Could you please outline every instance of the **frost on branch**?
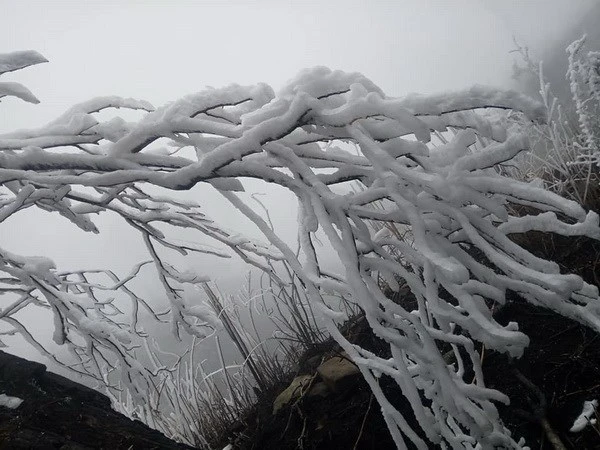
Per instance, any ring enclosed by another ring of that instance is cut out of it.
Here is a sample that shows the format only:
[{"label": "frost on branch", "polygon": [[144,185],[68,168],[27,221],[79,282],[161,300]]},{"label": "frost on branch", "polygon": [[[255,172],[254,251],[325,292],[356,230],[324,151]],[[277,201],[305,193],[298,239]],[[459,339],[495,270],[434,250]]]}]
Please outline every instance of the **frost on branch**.
[{"label": "frost on branch", "polygon": [[[42,63],[48,61],[41,55],[34,51],[23,51],[7,54],[0,54],[0,75],[32,65]],[[0,82],[0,98],[7,96],[14,96],[31,103],[39,103],[39,100],[25,87],[19,83],[11,82]]]},{"label": "frost on branch", "polygon": [[[9,312],[33,303],[49,307],[55,319],[56,340],[72,347],[86,370],[106,353],[126,368],[125,377],[141,373],[132,343],[144,335],[136,326],[138,309],[149,309],[157,321],[171,320],[174,331],[202,335],[200,328],[219,325],[184,295],[184,286],[206,282],[204,276],[177,269],[166,260],[166,251],[211,253],[225,257],[235,254],[254,266],[269,272],[273,261],[285,260],[302,282],[313,304],[322,312],[330,332],[356,362],[377,399],[398,449],[410,441],[421,450],[430,442],[450,448],[523,448],[501,423],[494,402],[508,402],[506,395],[486,387],[475,342],[518,358],[529,341],[514,322],[503,327],[493,319],[492,309],[504,303],[507,290],[514,291],[530,302],[551,309],[600,331],[600,304],[597,288],[570,274],[561,274],[556,263],[539,259],[509,239],[508,233],[534,230],[599,238],[598,216],[557,195],[502,175],[495,169],[529,147],[526,138],[504,127],[502,110],[520,111],[527,120],[542,120],[540,106],[519,94],[480,87],[452,94],[390,98],[364,76],[319,68],[303,71],[276,95],[269,86],[233,86],[199,92],[152,111],[150,105],[125,99],[103,98],[74,108],[46,127],[0,136],[0,181],[5,189],[0,215],[3,219],[30,206],[58,212],[84,230],[94,231],[93,214],[110,210],[140,233],[168,300],[168,309],[158,314],[126,286],[142,266],[123,279],[104,271],[113,284],[93,284],[87,272],[57,272],[48,261],[1,253],[5,289],[17,296],[16,303],[3,309],[2,318],[24,334]],[[268,222],[237,195],[243,176],[256,178],[290,189],[299,201],[299,255],[275,234]],[[184,191],[199,183],[209,183],[259,228],[270,242],[269,247],[238,236],[206,217],[198,206],[151,194],[156,187]],[[328,307],[321,295],[333,290],[359,304],[375,334],[389,343],[392,359],[382,358],[346,341],[334,324],[340,313]],[[420,428],[411,430],[402,413],[393,407],[378,385],[383,374],[394,379],[410,403]],[[419,308],[411,312],[386,297],[378,280],[381,274],[393,285],[404,279],[416,296]],[[119,119],[100,124],[91,114],[114,105],[150,110],[138,123],[129,124]],[[323,270],[313,244],[319,229],[341,261],[340,275]],[[165,225],[196,230],[221,246],[182,246],[167,235]],[[111,302],[95,294],[103,289],[131,299],[131,313],[112,317]],[[410,244],[381,225],[410,229],[415,241]],[[522,218],[512,215],[510,205],[526,205],[531,212]],[[171,139],[170,149],[156,149],[160,138]],[[344,189],[348,182],[360,183],[360,190]],[[372,207],[385,200],[385,210]],[[84,342],[70,338],[77,332]]]}]

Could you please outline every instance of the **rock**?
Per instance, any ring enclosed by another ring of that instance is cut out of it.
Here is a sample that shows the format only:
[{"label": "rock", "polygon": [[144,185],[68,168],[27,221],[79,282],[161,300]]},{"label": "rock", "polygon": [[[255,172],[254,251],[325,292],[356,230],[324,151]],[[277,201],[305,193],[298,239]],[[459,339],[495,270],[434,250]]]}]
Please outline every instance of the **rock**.
[{"label": "rock", "polygon": [[[359,379],[360,371],[356,365],[350,361],[346,353],[344,352],[339,356],[332,357],[320,364],[316,369],[316,373],[312,375],[307,374],[298,376],[294,379],[287,388],[278,395],[273,404],[273,415],[275,415],[285,406],[293,402],[302,397],[312,398],[319,397],[326,397],[332,392],[342,392],[353,385]],[[314,382],[319,376],[321,381]],[[323,358],[320,354],[317,358]]]},{"label": "rock", "polygon": [[104,395],[87,387],[48,371],[44,365],[34,362],[0,351],[0,392],[10,397],[17,397],[24,401],[15,409],[0,407],[0,450],[35,449],[90,450],[95,448],[161,450],[191,449],[191,447],[174,442],[138,421],[134,421],[112,410],[110,399]]},{"label": "rock", "polygon": [[326,383],[322,381],[315,383],[310,389],[308,393],[308,397],[310,398],[315,397],[327,397],[331,392]]},{"label": "rock", "polygon": [[320,364],[322,361],[323,356],[319,354],[319,355],[312,356],[312,357],[308,359],[306,363],[308,367],[312,367],[314,371]]},{"label": "rock", "polygon": [[341,392],[352,386],[359,378],[360,371],[356,365],[348,359],[349,358],[344,351],[340,356],[336,356],[329,359],[320,365],[316,370],[329,389],[334,392]]},{"label": "rock", "polygon": [[275,415],[282,408],[306,393],[310,386],[314,378],[312,375],[300,375],[295,378],[287,388],[278,395],[273,404],[273,414]]}]

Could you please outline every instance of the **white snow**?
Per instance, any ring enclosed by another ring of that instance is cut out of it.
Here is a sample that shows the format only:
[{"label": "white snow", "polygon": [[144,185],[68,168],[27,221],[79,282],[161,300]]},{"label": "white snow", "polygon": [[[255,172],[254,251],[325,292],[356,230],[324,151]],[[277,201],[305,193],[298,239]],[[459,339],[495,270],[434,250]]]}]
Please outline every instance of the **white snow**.
[{"label": "white snow", "polygon": [[574,433],[582,431],[586,426],[590,424],[592,425],[596,423],[596,419],[593,417],[597,408],[598,404],[597,400],[593,400],[589,401],[584,401],[583,408],[581,413],[575,420],[570,430],[570,431]]},{"label": "white snow", "polygon": [[17,397],[7,395],[3,393],[1,394],[0,395],[0,406],[12,409],[15,409],[19,407],[23,401],[24,400]]},{"label": "white snow", "polygon": [[37,104],[39,101],[31,92],[31,91],[24,86],[18,83],[14,82],[0,82],[0,97],[9,96],[14,96],[28,102]]},{"label": "white snow", "polygon": [[18,51],[5,54],[0,54],[0,74],[13,71],[48,61],[37,51],[29,50],[27,51]]}]

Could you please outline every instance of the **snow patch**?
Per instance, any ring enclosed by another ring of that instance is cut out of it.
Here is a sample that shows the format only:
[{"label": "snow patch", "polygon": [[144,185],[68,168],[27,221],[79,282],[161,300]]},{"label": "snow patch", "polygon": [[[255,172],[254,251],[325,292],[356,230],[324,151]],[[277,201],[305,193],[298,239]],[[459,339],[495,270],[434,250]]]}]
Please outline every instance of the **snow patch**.
[{"label": "snow patch", "polygon": [[15,397],[9,396],[4,393],[0,394],[0,406],[5,407],[11,409],[15,409],[19,407],[23,401],[24,400],[17,397]]},{"label": "snow patch", "polygon": [[570,432],[576,433],[581,431],[589,424],[593,425],[596,423],[596,419],[592,417],[594,414],[598,404],[597,400],[592,400],[590,401],[585,401],[583,405],[583,409],[581,414],[576,418],[571,428],[570,427]]}]

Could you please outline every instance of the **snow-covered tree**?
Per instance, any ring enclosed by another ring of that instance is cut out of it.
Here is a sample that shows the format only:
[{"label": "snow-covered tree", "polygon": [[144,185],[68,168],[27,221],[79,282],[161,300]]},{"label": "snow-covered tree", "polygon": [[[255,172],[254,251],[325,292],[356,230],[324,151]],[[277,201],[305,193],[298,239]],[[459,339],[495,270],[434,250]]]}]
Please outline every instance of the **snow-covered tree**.
[{"label": "snow-covered tree", "polygon": [[[517,113],[532,121],[544,121],[544,108],[521,94],[482,87],[441,95],[389,98],[365,76],[320,68],[303,71],[276,94],[265,84],[205,90],[156,109],[146,102],[116,97],[97,98],[75,106],[44,127],[20,130],[0,136],[0,222],[30,206],[57,212],[85,231],[96,232],[93,215],[109,210],[140,233],[168,300],[167,310],[157,311],[127,287],[146,261],[121,278],[109,270],[100,273],[59,271],[49,259],[9,253],[0,247],[0,279],[3,299],[1,320],[42,348],[13,316],[24,307],[48,307],[54,320],[54,340],[70,349],[78,362],[71,369],[101,379],[112,364],[121,366],[125,385],[142,399],[149,388],[147,370],[136,358],[136,349],[145,336],[137,324],[140,308],[150,312],[157,321],[171,320],[174,330],[202,337],[218,326],[218,320],[186,294],[185,287],[205,283],[209,275],[179,269],[167,261],[167,251],[236,254],[249,264],[269,273],[275,261],[285,260],[300,279],[313,305],[325,319],[329,331],[358,366],[377,400],[398,448],[406,448],[406,440],[424,450],[430,441],[448,448],[522,448],[500,421],[494,402],[509,402],[504,394],[486,387],[475,342],[519,358],[529,341],[514,322],[503,327],[493,319],[492,308],[505,303],[507,290],[600,331],[600,301],[597,289],[573,274],[561,274],[557,263],[538,258],[509,239],[509,234],[535,231],[600,238],[598,215],[539,187],[503,176],[498,167],[529,147],[526,137],[505,125],[505,115]],[[290,189],[298,199],[299,253],[274,233],[266,218],[239,198],[243,177],[252,177]],[[208,183],[258,227],[271,245],[263,245],[229,231],[204,215],[200,204],[179,201],[156,192],[188,190],[199,183]],[[392,358],[383,358],[347,341],[335,325],[341,313],[330,308],[322,295],[331,292],[344,295],[359,305],[374,333],[389,344]],[[394,379],[410,403],[419,426],[414,430],[386,397],[378,382],[383,374]],[[403,279],[415,295],[419,306],[411,312],[384,295],[379,278],[394,288]],[[340,274],[326,272],[312,243],[319,229],[341,262]],[[35,51],[0,55],[0,72],[7,72],[45,61]],[[130,108],[148,111],[137,124],[115,119],[103,123],[93,114],[107,108]],[[220,249],[201,243],[183,246],[165,232],[166,226],[197,230]],[[0,95],[13,95],[34,103],[36,99],[26,88],[15,83],[0,83]],[[374,222],[409,227],[415,240],[410,245],[384,227],[375,233]],[[130,311],[119,311],[112,305],[116,295],[131,299]],[[517,217],[510,205],[526,205],[528,214]],[[340,189],[349,182],[360,182],[362,190]],[[385,210],[371,207],[384,200]],[[169,147],[157,148],[167,138]],[[441,142],[432,147],[432,136]],[[454,356],[443,356],[448,347]]]}]

